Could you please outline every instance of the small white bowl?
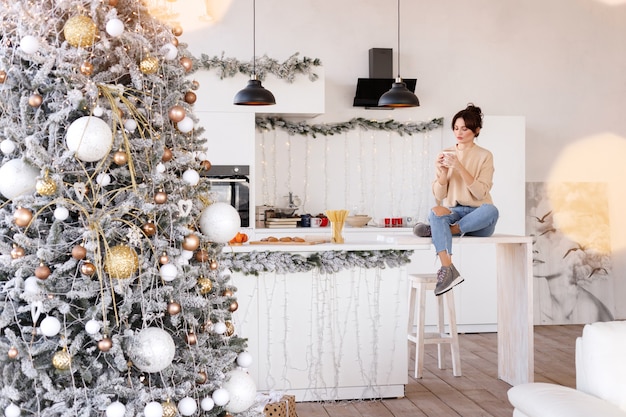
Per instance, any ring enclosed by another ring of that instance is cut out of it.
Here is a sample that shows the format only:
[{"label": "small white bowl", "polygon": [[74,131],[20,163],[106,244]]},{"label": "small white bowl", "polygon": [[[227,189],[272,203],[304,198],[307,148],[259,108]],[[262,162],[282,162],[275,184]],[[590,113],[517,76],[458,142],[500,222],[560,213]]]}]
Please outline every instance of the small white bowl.
[{"label": "small white bowl", "polygon": [[346,217],[345,221],[349,226],[354,227],[362,227],[366,226],[368,222],[372,219],[372,217],[365,215],[358,215],[354,216],[350,216]]}]

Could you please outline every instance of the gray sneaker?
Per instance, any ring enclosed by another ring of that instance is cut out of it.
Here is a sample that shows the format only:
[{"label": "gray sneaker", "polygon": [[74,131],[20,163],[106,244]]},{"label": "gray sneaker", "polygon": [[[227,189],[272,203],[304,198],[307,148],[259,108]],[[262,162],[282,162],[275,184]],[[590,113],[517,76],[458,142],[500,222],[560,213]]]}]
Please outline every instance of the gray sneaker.
[{"label": "gray sneaker", "polygon": [[420,222],[421,223],[418,223],[414,226],[413,231],[416,236],[423,237],[431,237],[431,228],[428,224]]},{"label": "gray sneaker", "polygon": [[464,279],[452,264],[448,267],[442,266],[439,270],[437,274],[437,284],[435,290],[435,295],[439,296],[447,292],[457,285],[463,282]]}]

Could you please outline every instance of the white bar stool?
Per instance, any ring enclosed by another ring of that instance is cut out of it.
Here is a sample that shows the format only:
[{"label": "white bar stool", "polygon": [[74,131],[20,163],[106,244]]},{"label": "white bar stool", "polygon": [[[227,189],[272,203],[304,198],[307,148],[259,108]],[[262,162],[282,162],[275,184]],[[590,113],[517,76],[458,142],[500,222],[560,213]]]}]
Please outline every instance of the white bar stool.
[{"label": "white bar stool", "polygon": [[[453,370],[453,376],[461,376],[461,367],[459,343],[456,322],[455,306],[453,289],[437,297],[438,313],[437,333],[424,333],[425,321],[426,291],[435,289],[437,281],[437,274],[409,274],[409,305],[408,338],[409,342],[415,343],[415,378],[422,378],[424,362],[424,345],[429,344],[438,344],[438,369],[445,369],[445,361],[443,349],[443,344],[450,344]],[[447,310],[449,332],[445,333],[444,312],[444,297]],[[412,331],[416,326],[416,333]]]}]

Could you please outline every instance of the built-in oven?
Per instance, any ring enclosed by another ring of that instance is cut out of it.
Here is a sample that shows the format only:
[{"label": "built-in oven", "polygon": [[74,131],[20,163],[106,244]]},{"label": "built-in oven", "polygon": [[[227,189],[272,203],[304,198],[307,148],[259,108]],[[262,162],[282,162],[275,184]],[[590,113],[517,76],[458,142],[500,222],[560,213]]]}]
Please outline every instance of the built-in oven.
[{"label": "built-in oven", "polygon": [[210,185],[209,196],[213,202],[226,202],[233,206],[238,212],[241,218],[241,227],[250,227],[250,167],[246,165],[213,165],[210,169],[202,173],[208,180]]}]

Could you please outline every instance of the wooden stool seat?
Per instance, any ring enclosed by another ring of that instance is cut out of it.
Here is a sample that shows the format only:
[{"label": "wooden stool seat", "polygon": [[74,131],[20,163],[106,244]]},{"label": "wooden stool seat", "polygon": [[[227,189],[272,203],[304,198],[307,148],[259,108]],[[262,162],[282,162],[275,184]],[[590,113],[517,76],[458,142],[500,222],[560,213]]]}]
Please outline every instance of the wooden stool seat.
[{"label": "wooden stool seat", "polygon": [[[437,297],[438,308],[437,333],[425,333],[425,319],[426,291],[435,289],[437,281],[437,274],[409,274],[409,302],[408,341],[415,344],[415,378],[421,378],[423,373],[424,359],[424,345],[429,344],[438,344],[438,369],[445,369],[445,359],[443,349],[443,344],[450,344],[453,372],[453,376],[461,376],[461,367],[459,343],[456,322],[455,306],[453,289]],[[445,331],[444,308],[444,299],[447,310],[448,326],[448,332]],[[415,326],[416,332],[412,331]]]}]

